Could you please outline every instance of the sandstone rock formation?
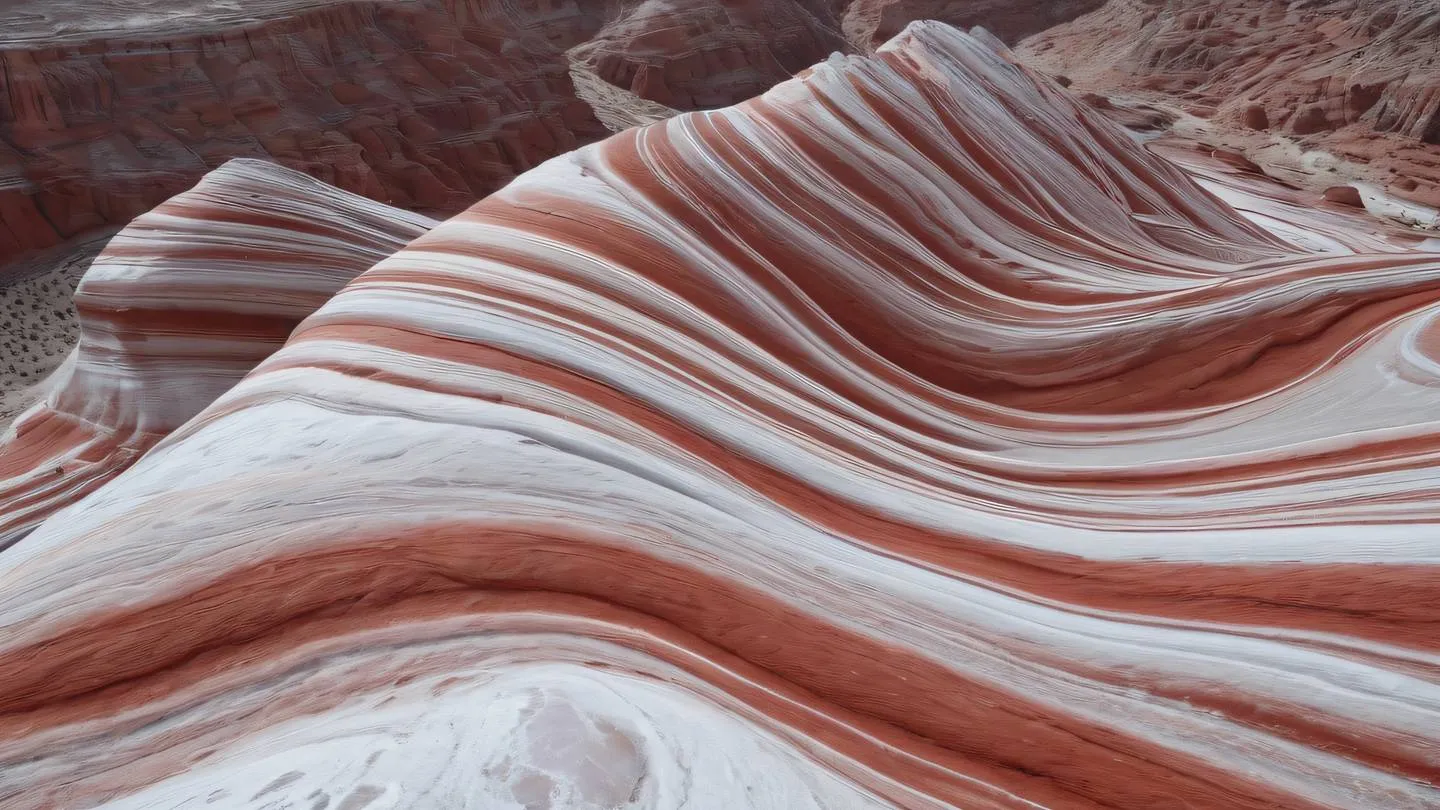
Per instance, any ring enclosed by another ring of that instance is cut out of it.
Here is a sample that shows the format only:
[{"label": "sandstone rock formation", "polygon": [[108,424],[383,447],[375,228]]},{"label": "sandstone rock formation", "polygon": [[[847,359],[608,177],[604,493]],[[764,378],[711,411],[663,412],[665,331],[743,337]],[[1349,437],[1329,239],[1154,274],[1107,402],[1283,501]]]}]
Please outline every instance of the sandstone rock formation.
[{"label": "sandstone rock formation", "polygon": [[913,20],[934,19],[965,28],[982,26],[1005,42],[1013,44],[1030,35],[1100,7],[1105,0],[1023,0],[1008,2],[965,0],[728,0],[706,3],[693,0],[646,0],[618,12],[592,39],[572,49],[572,56],[596,75],[647,100],[682,110],[707,109],[738,103],[757,94],[831,52],[867,52],[891,38]]},{"label": "sandstone rock formation", "polygon": [[[1157,93],[1183,104],[1189,111],[1236,130],[1269,132],[1297,140],[1304,149],[1325,150],[1362,165],[1373,179],[1412,199],[1440,206],[1440,91],[1440,7],[1430,0],[1318,0],[1303,3],[1265,0],[1111,0],[1102,9],[1034,37],[1021,50],[1023,59],[1072,78],[1083,88]],[[1267,142],[1250,138],[1250,147],[1260,150]]]},{"label": "sandstone rock formation", "polygon": [[[1435,494],[1440,258],[1356,228],[1358,213],[1290,209],[1237,167],[1200,152],[1213,194],[1067,93],[957,30],[918,23],[871,57],[836,57],[738,107],[671,118],[548,162],[382,261],[318,309],[275,354],[118,477],[0,554],[0,802],[7,807],[516,807],[1419,808],[1434,807],[1440,696],[1434,628],[1440,616],[1440,504]],[[343,253],[351,244],[340,228],[319,245]]]},{"label": "sandstone rock formation", "polygon": [[240,159],[209,173],[200,184],[139,218],[111,239],[83,277],[74,298],[80,322],[80,340],[41,402],[18,418],[0,438],[0,548],[6,547],[58,509],[77,500],[123,471],[169,432],[196,414],[283,343],[293,328],[352,278],[432,226],[431,220],[333,189],[304,175],[266,163]]},{"label": "sandstone rock formation", "polygon": [[[1030,36],[1021,55],[1056,74],[1075,78],[1112,117],[1143,128],[1162,126],[1175,116],[1160,104],[1110,105],[1111,92],[1146,91],[1239,131],[1281,135],[1354,161],[1365,178],[1421,203],[1440,204],[1440,161],[1428,145],[1440,138],[1440,14],[1428,0],[1336,0],[1299,4],[1270,0],[1083,0],[1009,2],[941,0],[654,0],[573,0],[561,4],[501,3],[490,0],[269,0],[234,7],[205,2],[53,3],[28,0],[7,10],[0,33],[0,262],[106,225],[117,228],[232,157],[266,157],[351,191],[411,210],[452,213],[540,162],[623,125],[654,120],[666,111],[721,107],[750,97],[833,51],[868,51],[914,19],[934,18],[964,27],[980,25],[1012,45]],[[1269,142],[1258,137],[1229,145],[1264,163],[1304,161],[1257,155]],[[1316,192],[1352,178],[1319,178]]]}]

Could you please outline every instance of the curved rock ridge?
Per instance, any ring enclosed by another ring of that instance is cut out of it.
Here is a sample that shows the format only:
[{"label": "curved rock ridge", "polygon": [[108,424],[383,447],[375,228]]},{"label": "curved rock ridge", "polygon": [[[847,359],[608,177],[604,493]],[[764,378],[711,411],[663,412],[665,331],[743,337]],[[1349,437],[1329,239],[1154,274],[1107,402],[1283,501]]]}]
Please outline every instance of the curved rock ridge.
[{"label": "curved rock ridge", "polygon": [[1434,808],[1440,697],[1436,393],[1440,257],[1354,233],[1360,219],[1336,213],[1333,236],[1246,191],[1244,214],[985,42],[937,24],[915,24],[871,57],[834,57],[749,103],[638,128],[546,163],[382,261],[306,318],[285,346],[113,481],[0,554],[0,801],[8,807],[501,807]]},{"label": "curved rock ridge", "polygon": [[303,174],[261,161],[237,160],[211,172],[196,186],[137,219],[110,240],[81,279],[74,298],[80,321],[80,341],[50,383],[46,397],[19,417],[0,439],[0,548],[122,471],[163,436],[196,414],[282,344],[294,327],[351,279],[435,225],[432,220],[334,189]]}]

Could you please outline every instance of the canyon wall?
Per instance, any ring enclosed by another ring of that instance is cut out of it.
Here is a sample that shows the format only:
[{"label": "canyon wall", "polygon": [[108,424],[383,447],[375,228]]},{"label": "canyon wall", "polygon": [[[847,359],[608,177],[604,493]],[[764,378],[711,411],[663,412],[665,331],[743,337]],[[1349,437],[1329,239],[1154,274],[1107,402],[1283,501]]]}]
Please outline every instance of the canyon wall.
[{"label": "canyon wall", "polygon": [[288,11],[285,16],[232,28],[170,31],[162,38],[123,37],[76,40],[71,37],[0,42],[0,260],[107,224],[120,225],[194,184],[204,173],[235,157],[266,158],[352,192],[407,209],[453,213],[543,160],[603,135],[607,131],[574,91],[564,50],[599,28],[604,9],[489,3],[472,0],[419,2],[352,2]]}]

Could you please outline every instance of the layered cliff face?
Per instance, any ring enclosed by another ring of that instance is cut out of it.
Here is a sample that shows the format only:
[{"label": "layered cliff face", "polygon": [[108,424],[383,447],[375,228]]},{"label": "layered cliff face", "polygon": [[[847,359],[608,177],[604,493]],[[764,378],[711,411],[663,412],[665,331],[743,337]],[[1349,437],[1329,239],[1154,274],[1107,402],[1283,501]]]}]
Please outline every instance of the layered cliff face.
[{"label": "layered cliff face", "polygon": [[120,473],[165,435],[195,415],[284,342],[293,328],[352,278],[427,230],[434,221],[330,188],[306,176],[268,163],[240,160],[209,173],[197,186],[138,218],[108,242],[83,276],[74,298],[80,326],[79,343],[52,380],[43,400],[18,418],[0,438],[0,548],[8,546],[55,511],[74,502]]},{"label": "layered cliff face", "polygon": [[582,0],[557,4],[451,0],[322,3],[282,0],[228,9],[197,3],[101,6],[32,4],[7,10],[0,55],[0,262],[107,225],[118,226],[193,184],[204,173],[235,157],[267,158],[353,192],[406,209],[453,213],[543,160],[607,134],[597,114],[614,113],[605,89],[571,84],[570,72],[578,66],[648,100],[681,107],[724,106],[758,93],[844,44],[832,23],[787,0],[722,6]]},{"label": "layered cliff face", "polygon": [[[1300,209],[1206,155],[1209,192],[1069,95],[953,28],[923,23],[869,57],[834,58],[738,107],[675,117],[548,162],[380,262],[308,317],[286,345],[121,475],[0,554],[0,800],[8,807],[512,807],[1433,808],[1440,695],[1434,628],[1440,617],[1440,502],[1434,497],[1440,256],[1376,235],[1353,215]],[[337,231],[318,244],[343,253],[355,245]]]},{"label": "layered cliff face", "polygon": [[[1112,0],[1103,9],[1037,36],[1022,48],[1024,59],[1069,76],[1088,88],[1159,92],[1231,131],[1272,133],[1295,139],[1305,148],[1324,150],[1373,169],[1366,174],[1400,194],[1440,206],[1440,162],[1434,147],[1440,144],[1440,8],[1428,0],[1324,0],[1299,4],[1274,0]],[[1247,145],[1260,152],[1268,143],[1252,137]]]}]

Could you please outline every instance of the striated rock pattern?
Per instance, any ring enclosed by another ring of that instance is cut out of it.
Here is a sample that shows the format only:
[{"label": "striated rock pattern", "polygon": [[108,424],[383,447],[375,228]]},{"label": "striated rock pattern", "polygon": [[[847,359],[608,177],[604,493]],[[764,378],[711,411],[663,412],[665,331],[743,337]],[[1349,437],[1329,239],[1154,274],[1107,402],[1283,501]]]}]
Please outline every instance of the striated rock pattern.
[{"label": "striated rock pattern", "polygon": [[[1027,41],[1023,56],[1054,73],[1079,77],[1086,90],[1147,90],[1242,131],[1283,133],[1373,168],[1375,181],[1412,200],[1440,205],[1440,160],[1429,146],[1440,137],[1440,13],[1429,0],[1325,0],[1311,4],[1256,0],[1074,0],[1006,3],[970,0],[569,0],[553,3],[482,0],[270,0],[241,4],[186,0],[61,3],[23,0],[0,15],[0,262],[105,226],[119,227],[233,157],[269,158],[355,193],[415,211],[453,213],[547,158],[667,110],[725,107],[753,96],[833,51],[868,51],[917,18],[985,28],[1006,42]],[[1174,117],[1153,107],[1116,106],[1092,94],[1109,116],[1150,128]]]},{"label": "striated rock pattern", "polygon": [[[76,0],[56,3],[50,0],[7,0],[4,7],[5,28],[0,33],[0,46],[49,45],[136,36],[181,35],[219,28],[244,26],[294,15],[298,12],[349,3],[357,0],[227,0]],[[391,0],[395,3],[413,3],[417,0]]]},{"label": "striated rock pattern", "polygon": [[1434,147],[1440,144],[1440,7],[1430,0],[1321,0],[1301,3],[1275,0],[1111,0],[1101,10],[1047,31],[1024,44],[1025,59],[1073,78],[1088,87],[1158,91],[1186,102],[1194,112],[1241,129],[1271,131],[1376,167],[1414,185],[1395,189],[1414,199],[1440,205],[1440,160]]},{"label": "striated rock pattern", "polygon": [[979,41],[937,24],[915,24],[871,58],[835,58],[739,107],[675,117],[548,162],[374,266],[305,320],[284,347],[110,483],[0,554],[0,797],[7,807],[868,808],[1422,808],[1438,806],[1440,503],[1436,495],[1440,257],[1349,230],[1356,213],[1313,211],[1295,221],[1211,155],[1215,189],[1253,209],[1242,213],[1080,103]]},{"label": "striated rock pattern", "polygon": [[58,371],[44,400],[20,416],[0,440],[0,548],[6,547],[58,509],[80,498],[121,472],[161,438],[201,410],[283,343],[295,326],[355,276],[433,226],[431,220],[333,189],[298,173],[262,162],[239,160],[214,170],[199,185],[140,217],[112,238],[84,275],[74,295],[81,333],[78,345]]}]

